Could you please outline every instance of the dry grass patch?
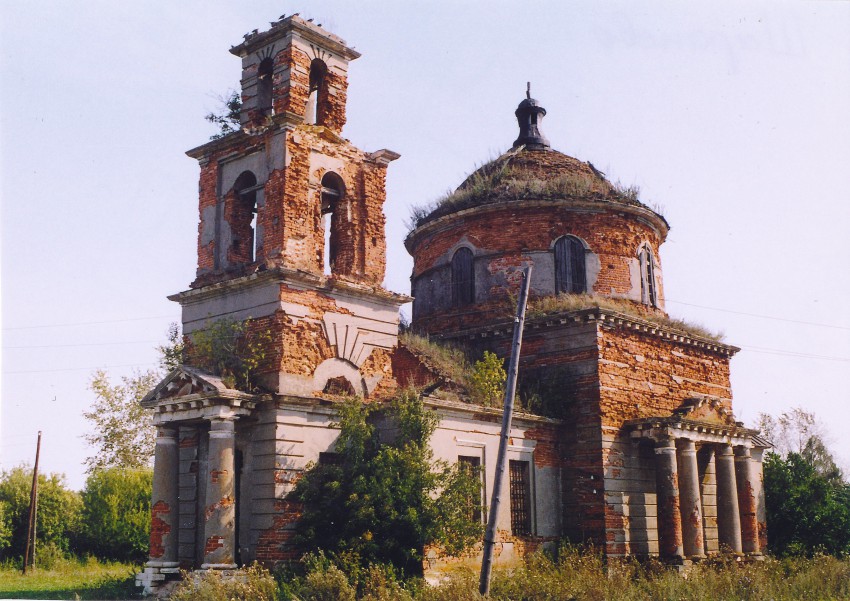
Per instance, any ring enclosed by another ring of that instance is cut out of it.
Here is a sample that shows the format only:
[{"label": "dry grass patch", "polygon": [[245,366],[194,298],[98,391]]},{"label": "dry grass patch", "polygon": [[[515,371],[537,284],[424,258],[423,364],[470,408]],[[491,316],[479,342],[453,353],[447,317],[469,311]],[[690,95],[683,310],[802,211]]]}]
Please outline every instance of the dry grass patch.
[{"label": "dry grass patch", "polygon": [[655,313],[632,301],[585,294],[560,294],[553,296],[548,296],[529,299],[528,312],[528,317],[533,318],[565,312],[576,311],[593,308],[598,308],[623,314],[629,317],[646,321],[665,328],[677,331],[685,335],[721,342],[724,337],[723,333],[712,331],[702,325]]}]

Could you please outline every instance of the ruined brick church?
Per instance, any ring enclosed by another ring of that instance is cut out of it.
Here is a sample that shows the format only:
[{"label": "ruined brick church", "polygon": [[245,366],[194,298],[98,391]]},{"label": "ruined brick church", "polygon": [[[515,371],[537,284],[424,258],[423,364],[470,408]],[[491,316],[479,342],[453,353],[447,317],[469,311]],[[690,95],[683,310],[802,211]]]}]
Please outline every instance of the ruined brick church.
[{"label": "ruined brick church", "polygon": [[[594,166],[553,150],[539,127],[546,110],[529,95],[516,110],[520,134],[509,151],[472,174],[453,194],[420,215],[404,243],[414,259],[412,335],[399,337],[399,308],[412,298],[383,289],[386,255],[384,206],[386,169],[400,155],[389,150],[362,151],[344,138],[348,63],[361,55],[319,25],[290,15],[259,34],[256,30],[229,51],[242,59],[241,129],[187,152],[200,166],[197,277],[187,290],[170,297],[182,306],[183,332],[188,338],[218,319],[246,320],[271,336],[270,359],[261,376],[265,394],[242,392],[224,379],[186,365],[173,371],[143,399],[157,425],[150,558],[138,581],[151,591],[182,569],[227,569],[256,560],[268,564],[297,556],[290,539],[299,508],[286,497],[307,465],[335,453],[334,407],[345,396],[357,395],[367,403],[389,398],[401,388],[415,385],[442,420],[431,442],[436,457],[481,468],[483,521],[491,494],[502,409],[475,402],[460,380],[428,352],[435,343],[461,348],[472,361],[488,350],[505,359],[511,343],[513,307],[524,267],[532,263],[531,300],[520,364],[519,402],[508,449],[509,466],[499,521],[496,562],[511,562],[529,550],[564,539],[593,542],[609,556],[653,556],[678,564],[721,552],[758,555],[766,545],[760,459],[768,443],[733,417],[728,363],[738,349],[666,317],[659,250],[670,226],[628,191],[612,185]],[[427,555],[428,568],[449,560],[432,548]]]}]

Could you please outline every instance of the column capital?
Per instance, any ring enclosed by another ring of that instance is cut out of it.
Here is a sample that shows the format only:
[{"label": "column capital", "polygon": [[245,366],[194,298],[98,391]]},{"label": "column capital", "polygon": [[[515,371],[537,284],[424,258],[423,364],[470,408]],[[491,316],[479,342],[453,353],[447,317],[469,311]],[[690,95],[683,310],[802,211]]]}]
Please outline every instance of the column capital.
[{"label": "column capital", "polygon": [[676,449],[676,438],[671,436],[664,436],[666,437],[656,438],[655,441],[655,454],[667,453],[671,452],[675,453]]},{"label": "column capital", "polygon": [[715,445],[715,449],[716,455],[721,456],[732,456],[734,453],[732,446],[728,443],[723,443]]},{"label": "column capital", "polygon": [[749,461],[751,458],[751,451],[749,447],[745,446],[735,446],[734,449],[735,461]]},{"label": "column capital", "polygon": [[696,445],[694,440],[687,438],[680,438],[676,440],[676,444],[677,448],[680,453],[689,454],[696,454]]},{"label": "column capital", "polygon": [[215,418],[210,420],[210,429],[209,436],[212,438],[226,438],[233,437],[235,432],[235,420],[231,418]]}]

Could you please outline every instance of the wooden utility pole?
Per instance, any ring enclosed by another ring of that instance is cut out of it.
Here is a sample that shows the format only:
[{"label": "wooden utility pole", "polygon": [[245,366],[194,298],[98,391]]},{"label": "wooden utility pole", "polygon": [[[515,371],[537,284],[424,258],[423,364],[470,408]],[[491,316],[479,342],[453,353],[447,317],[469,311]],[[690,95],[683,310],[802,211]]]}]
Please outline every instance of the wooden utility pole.
[{"label": "wooden utility pole", "polygon": [[30,555],[30,546],[32,542],[32,561],[33,567],[35,562],[35,540],[37,512],[37,506],[38,468],[42,433],[40,430],[38,434],[36,454],[34,466],[29,510],[28,527],[23,564],[22,572],[25,576]]},{"label": "wooden utility pole", "polygon": [[497,521],[501,499],[502,484],[505,468],[505,462],[511,424],[522,338],[532,265],[528,265],[524,271],[515,319],[512,346],[504,400],[503,418],[493,488],[486,532],[485,532],[479,590],[481,594],[485,596],[489,594],[493,549],[495,542]]}]

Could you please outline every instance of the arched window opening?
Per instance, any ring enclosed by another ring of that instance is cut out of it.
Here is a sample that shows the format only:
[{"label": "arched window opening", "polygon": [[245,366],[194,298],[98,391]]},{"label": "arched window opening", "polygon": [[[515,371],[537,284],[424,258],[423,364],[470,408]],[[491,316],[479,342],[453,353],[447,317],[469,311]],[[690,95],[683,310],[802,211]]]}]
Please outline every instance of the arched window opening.
[{"label": "arched window opening", "polygon": [[323,393],[339,396],[353,397],[358,395],[353,385],[343,376],[338,376],[328,380],[323,390]]},{"label": "arched window opening", "polygon": [[236,180],[233,187],[235,197],[231,212],[230,220],[232,239],[233,260],[238,263],[249,263],[255,261],[257,257],[258,238],[256,234],[257,228],[257,191],[262,188],[262,184],[257,184],[256,176],[251,171],[244,171]]},{"label": "arched window opening", "polygon": [[580,294],[587,292],[585,256],[585,248],[581,241],[573,236],[563,236],[557,240],[554,246],[556,293],[573,293]]},{"label": "arched window opening", "polygon": [[344,196],[344,185],[340,176],[332,172],[328,172],[322,177],[321,210],[324,241],[323,258],[324,275],[330,275],[334,270],[338,252],[341,217],[337,208]]},{"label": "arched window opening", "polygon": [[272,93],[273,81],[273,71],[274,65],[272,57],[266,57],[260,63],[257,75],[258,79],[257,88],[257,108],[264,114],[271,114],[273,105]]},{"label": "arched window opening", "polygon": [[472,251],[468,248],[464,247],[457,250],[454,255],[451,262],[452,300],[453,306],[458,307],[464,306],[474,302],[475,296],[474,257]]},{"label": "arched window opening", "polygon": [[326,83],[327,67],[325,63],[319,59],[314,59],[311,63],[310,67],[309,86],[309,93],[305,116],[305,120],[307,124],[323,124],[326,99]]},{"label": "arched window opening", "polygon": [[641,283],[641,302],[646,305],[657,307],[657,294],[655,282],[654,265],[654,257],[651,248],[647,243],[641,246],[638,256],[640,265]]}]

